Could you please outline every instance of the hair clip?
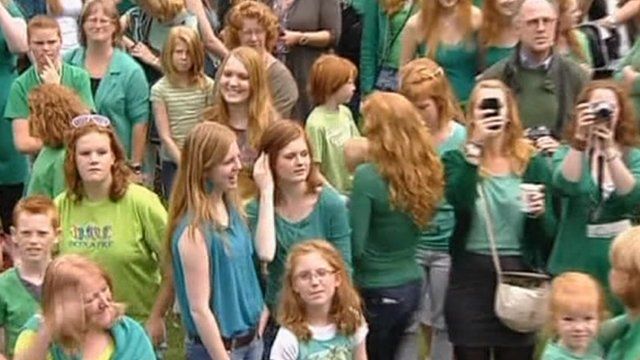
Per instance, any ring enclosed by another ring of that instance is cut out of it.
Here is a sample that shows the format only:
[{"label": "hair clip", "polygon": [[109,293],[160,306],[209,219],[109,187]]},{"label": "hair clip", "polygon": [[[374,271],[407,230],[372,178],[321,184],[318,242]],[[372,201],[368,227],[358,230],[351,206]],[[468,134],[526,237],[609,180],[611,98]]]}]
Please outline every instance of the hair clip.
[{"label": "hair clip", "polygon": [[443,71],[442,67],[438,67],[435,69],[422,69],[418,70],[418,74],[424,79],[422,80],[429,80],[434,79],[443,75],[444,71]]},{"label": "hair clip", "polygon": [[110,120],[106,117],[101,115],[93,114],[87,114],[85,115],[81,115],[77,116],[71,120],[71,124],[74,128],[78,128],[84,126],[89,123],[92,123],[101,127],[109,127],[111,124]]}]

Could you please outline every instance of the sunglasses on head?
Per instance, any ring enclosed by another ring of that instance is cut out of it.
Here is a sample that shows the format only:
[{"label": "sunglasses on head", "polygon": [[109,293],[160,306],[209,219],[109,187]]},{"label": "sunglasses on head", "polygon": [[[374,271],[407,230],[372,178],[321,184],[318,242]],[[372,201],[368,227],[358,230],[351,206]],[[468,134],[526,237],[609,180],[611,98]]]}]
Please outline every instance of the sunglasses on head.
[{"label": "sunglasses on head", "polygon": [[71,124],[74,128],[78,128],[86,125],[92,123],[98,126],[103,127],[109,127],[111,124],[110,120],[106,117],[101,115],[95,114],[87,114],[85,115],[80,115],[76,117],[71,120]]}]

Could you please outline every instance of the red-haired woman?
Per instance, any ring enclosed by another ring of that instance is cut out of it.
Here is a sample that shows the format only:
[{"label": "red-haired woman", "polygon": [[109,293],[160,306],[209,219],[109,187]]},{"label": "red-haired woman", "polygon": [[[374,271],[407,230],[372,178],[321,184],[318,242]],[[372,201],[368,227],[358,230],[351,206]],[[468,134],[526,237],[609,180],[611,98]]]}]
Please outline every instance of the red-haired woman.
[{"label": "red-haired woman", "polygon": [[[445,317],[456,360],[489,359],[492,351],[498,359],[529,360],[533,357],[535,334],[516,332],[505,326],[495,315],[494,306],[496,278],[492,254],[491,237],[495,237],[495,248],[504,271],[522,271],[543,266],[554,229],[554,219],[551,211],[546,211],[551,198],[540,191],[531,194],[525,213],[520,188],[522,184],[550,185],[550,171],[546,162],[524,138],[514,96],[502,82],[491,80],[479,82],[472,93],[468,108],[468,141],[463,150],[450,151],[443,156],[447,178],[446,189],[447,199],[454,209],[456,222],[450,246],[452,263],[445,305]],[[485,108],[487,103],[492,103],[491,108]]]},{"label": "red-haired woman", "polygon": [[431,135],[413,104],[403,96],[392,93],[373,93],[367,100],[363,108],[364,130],[369,143],[368,156],[369,162],[359,165],[355,172],[351,197],[352,248],[354,267],[354,279],[364,299],[370,330],[367,340],[367,350],[371,359],[393,359],[400,339],[418,305],[423,274],[415,258],[421,228],[425,228],[435,213],[443,192],[443,171]]},{"label": "red-haired woman", "polygon": [[133,319],[124,315],[125,305],[113,299],[114,283],[110,275],[93,261],[78,255],[63,255],[52,261],[47,268],[42,285],[42,315],[36,315],[27,322],[17,341],[14,360],[50,359],[55,360],[65,360],[70,358],[126,360],[130,359],[151,360],[155,359],[153,348],[143,328]]},{"label": "red-haired woman", "polygon": [[403,33],[402,42],[402,51],[399,64],[404,65],[418,55],[426,56],[436,61],[444,70],[458,100],[464,105],[467,101],[474,84],[478,69],[478,56],[477,33],[482,21],[480,10],[473,6],[470,0],[433,0],[422,2],[421,10],[410,18]]},{"label": "red-haired woman", "polygon": [[609,307],[617,314],[623,309],[611,296],[608,279],[610,265],[608,254],[612,239],[630,226],[640,198],[640,150],[636,148],[638,144],[638,133],[634,112],[626,94],[618,84],[608,81],[594,81],[585,88],[579,97],[573,121],[566,128],[565,139],[570,145],[562,148],[554,156],[554,188],[563,198],[563,214],[549,263],[549,269],[552,274],[557,274],[570,270],[579,270],[590,274],[601,282],[608,294]]},{"label": "red-haired woman", "polygon": [[[346,264],[350,265],[351,259],[350,229],[346,204],[336,190],[322,183],[318,169],[314,162],[311,148],[304,130],[298,123],[288,120],[280,120],[272,123],[263,133],[258,150],[262,154],[256,163],[254,178],[259,189],[259,198],[250,203],[247,208],[250,226],[254,233],[258,258],[267,263],[268,274],[266,284],[265,301],[272,314],[272,318],[276,317],[279,294],[281,290],[286,259],[293,245],[305,240],[319,238],[325,239],[334,245],[340,252]],[[272,336],[273,326],[269,326],[267,336]],[[265,338],[268,348],[269,339]]]},{"label": "red-haired woman", "polygon": [[485,0],[482,10],[482,24],[478,32],[478,40],[480,48],[479,55],[479,69],[481,70],[489,68],[494,64],[512,54],[519,40],[518,33],[514,22],[523,0]]},{"label": "red-haired woman", "polygon": [[288,118],[291,114],[293,108],[299,97],[299,90],[295,80],[286,65],[271,54],[275,47],[279,34],[279,27],[278,18],[266,4],[258,1],[241,1],[228,12],[227,19],[227,25],[224,31],[226,45],[231,49],[241,46],[253,47],[263,58],[267,75],[269,88],[273,101],[273,105],[282,118]]},{"label": "red-haired woman", "polygon": [[[159,295],[161,275],[160,268],[160,251],[166,224],[166,211],[157,196],[148,189],[130,182],[131,172],[127,166],[124,151],[109,123],[109,119],[98,115],[83,115],[73,119],[71,123],[74,128],[69,138],[65,163],[65,174],[67,190],[56,198],[62,221],[59,249],[61,254],[74,253],[85,255],[101,264],[114,280],[114,294],[117,299],[127,304],[127,314],[141,322],[147,321],[148,330],[155,340],[159,340],[163,317],[172,298],[171,294],[163,292]],[[157,296],[159,306],[153,307]]]}]

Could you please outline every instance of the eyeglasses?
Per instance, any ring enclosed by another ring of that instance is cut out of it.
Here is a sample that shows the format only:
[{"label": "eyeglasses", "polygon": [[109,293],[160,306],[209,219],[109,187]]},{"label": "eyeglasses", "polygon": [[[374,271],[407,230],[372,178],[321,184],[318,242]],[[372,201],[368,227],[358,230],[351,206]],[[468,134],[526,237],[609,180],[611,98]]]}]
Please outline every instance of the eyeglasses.
[{"label": "eyeglasses", "polygon": [[324,281],[328,276],[336,273],[336,270],[323,268],[319,268],[314,271],[312,270],[307,271],[303,271],[295,275],[295,278],[301,281],[306,282],[310,282],[316,276],[320,281]]},{"label": "eyeglasses", "polygon": [[77,116],[71,120],[72,127],[77,128],[87,125],[88,123],[92,123],[98,126],[103,127],[108,127],[111,125],[111,121],[106,117],[101,115],[93,114],[88,114],[86,115],[81,115]]}]

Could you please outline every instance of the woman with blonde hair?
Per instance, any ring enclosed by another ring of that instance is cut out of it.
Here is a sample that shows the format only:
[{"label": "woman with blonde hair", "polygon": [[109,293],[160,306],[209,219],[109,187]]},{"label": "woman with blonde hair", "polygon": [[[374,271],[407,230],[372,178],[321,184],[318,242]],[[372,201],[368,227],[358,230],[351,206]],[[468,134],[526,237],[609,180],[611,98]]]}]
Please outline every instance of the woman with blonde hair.
[{"label": "woman with blonde hair", "polygon": [[204,73],[204,47],[196,31],[190,28],[182,26],[178,26],[171,29],[162,56],[162,63],[164,75],[151,89],[151,98],[156,126],[162,145],[160,157],[162,162],[161,177],[165,197],[168,198],[180,160],[181,147],[189,131],[201,120],[205,108],[212,102],[213,96],[214,81]]},{"label": "woman with blonde hair", "polygon": [[[425,284],[421,298],[418,319],[426,328],[427,341],[431,343],[430,349],[432,359],[451,359],[453,350],[448,338],[444,316],[444,304],[451,260],[448,252],[450,239],[455,223],[453,208],[444,199],[439,205],[437,212],[428,227],[421,233],[417,248],[417,260],[425,272]],[[461,149],[466,140],[466,128],[460,122],[463,118],[443,69],[428,57],[413,60],[401,68],[399,93],[405,96],[416,106],[424,123],[431,133],[440,156],[447,151]],[[413,352],[417,352],[417,338],[410,343],[406,341],[407,349],[411,348]],[[418,326],[412,326],[407,330],[417,331]]]},{"label": "woman with blonde hair", "polygon": [[115,282],[113,290],[116,298],[127,304],[127,314],[140,322],[146,323],[147,330],[155,343],[159,343],[163,335],[163,318],[173,298],[167,287],[160,288],[161,278],[161,245],[166,225],[166,212],[157,195],[144,187],[130,182],[131,170],[127,167],[124,152],[107,118],[99,115],[81,115],[70,121],[73,128],[68,139],[65,163],[65,174],[67,190],[57,197],[56,202],[62,219],[59,249],[60,254],[76,253],[86,256],[102,265]]},{"label": "woman with blonde hair", "polygon": [[79,18],[80,46],[64,55],[65,62],[85,69],[90,75],[91,92],[95,103],[97,113],[109,117],[125,150],[132,169],[136,175],[140,175],[146,144],[147,127],[149,118],[149,85],[142,67],[130,56],[119,47],[122,34],[118,11],[111,0],[91,0],[83,8]]},{"label": "woman with blonde hair", "polygon": [[360,62],[360,82],[363,94],[367,95],[375,89],[385,91],[397,91],[398,86],[397,79],[400,66],[400,56],[402,49],[401,38],[409,19],[419,8],[419,0],[376,0],[364,7],[362,35],[362,42]]},{"label": "woman with blonde hair", "polygon": [[409,19],[402,37],[402,51],[399,64],[403,65],[407,63],[418,55],[429,57],[438,63],[445,71],[446,76],[453,87],[457,100],[464,106],[475,83],[475,78],[478,72],[478,55],[477,32],[482,22],[482,16],[480,10],[472,5],[471,0],[431,0],[422,2],[421,10]]},{"label": "woman with blonde hair", "polygon": [[[450,245],[452,262],[445,304],[445,317],[450,338],[454,346],[454,356],[459,360],[491,359],[491,352],[498,359],[531,360],[534,351],[535,333],[518,333],[502,324],[494,312],[496,278],[492,254],[494,247],[504,271],[526,271],[543,267],[555,229],[554,218],[550,208],[550,196],[546,196],[542,186],[550,187],[550,170],[545,160],[524,137],[514,96],[502,82],[495,80],[486,80],[478,82],[471,95],[467,115],[468,140],[463,149],[447,152],[443,158],[446,174],[446,198],[453,207],[456,221]],[[524,183],[536,190],[523,194]]]},{"label": "woman with blonde hair", "polygon": [[614,81],[594,81],[587,85],[578,98],[573,120],[566,125],[565,140],[570,145],[561,147],[554,156],[554,170],[553,187],[562,200],[562,215],[549,264],[549,270],[553,275],[572,270],[585,272],[597,278],[605,289],[609,308],[615,315],[623,311],[620,303],[614,299],[607,279],[610,268],[608,254],[613,238],[632,225],[640,197],[640,151],[638,147],[638,129],[633,109],[624,90]]},{"label": "woman with blonde hair", "polygon": [[270,124],[264,132],[257,149],[261,154],[254,168],[254,179],[259,189],[259,197],[247,205],[247,210],[250,226],[254,234],[256,250],[259,259],[267,264],[265,295],[265,301],[272,315],[265,334],[265,347],[268,351],[275,335],[278,306],[286,260],[292,246],[305,240],[317,238],[325,239],[338,249],[345,263],[350,267],[351,259],[350,227],[348,221],[348,211],[345,202],[337,191],[330,186],[324,185],[317,164],[313,160],[312,148],[304,129],[296,122],[289,120],[280,120]]},{"label": "woman with blonde hair", "polygon": [[243,219],[241,205],[237,196],[238,176],[241,168],[240,153],[233,131],[219,123],[206,122],[195,125],[186,138],[181,155],[181,161],[170,203],[170,221],[167,233],[166,250],[182,315],[182,319],[187,335],[187,359],[233,359],[256,360],[262,356],[262,332],[266,317],[261,315],[265,309],[253,261],[253,248],[250,231]]},{"label": "woman with blonde hair", "polygon": [[413,104],[403,96],[394,93],[376,92],[368,97],[363,107],[364,124],[363,133],[367,136],[369,144],[368,155],[369,162],[360,165],[356,168],[350,200],[354,278],[364,300],[370,329],[367,339],[367,353],[374,359],[393,359],[399,340],[418,306],[423,273],[415,259],[420,230],[425,228],[435,213],[443,194],[443,171],[429,131]]},{"label": "woman with blonde hair", "polygon": [[241,154],[243,170],[240,176],[240,182],[239,189],[242,199],[249,199],[255,192],[255,187],[251,179],[251,172],[258,155],[257,149],[262,134],[271,121],[277,118],[277,114],[274,109],[270,98],[266,73],[262,57],[252,48],[242,46],[232,50],[219,68],[213,106],[206,110],[203,116],[205,121],[214,121],[230,127],[236,135]]},{"label": "woman with blonde hair", "polygon": [[352,283],[348,268],[337,249],[324,240],[315,239],[294,245],[287,257],[286,270],[283,280],[283,289],[280,302],[279,321],[282,326],[279,331],[269,358],[275,360],[292,360],[300,358],[329,358],[333,355],[340,358],[358,360],[367,360],[365,341],[367,333],[367,326],[365,321],[360,297]]},{"label": "woman with blonde hair", "polygon": [[229,12],[227,16],[227,25],[224,31],[226,45],[231,49],[241,46],[251,47],[263,57],[267,73],[269,89],[273,100],[274,106],[282,118],[288,118],[291,114],[293,107],[299,98],[299,90],[293,77],[285,64],[271,54],[275,47],[279,34],[279,27],[278,18],[268,6],[262,2],[250,0],[244,0],[237,3]]},{"label": "woman with blonde hair", "polygon": [[479,70],[482,71],[490,67],[501,60],[510,56],[514,51],[519,40],[519,36],[515,24],[515,19],[519,11],[523,0],[485,0],[482,9],[482,24],[478,31],[479,55]]},{"label": "woman with blonde hair", "polygon": [[16,343],[15,360],[64,360],[72,358],[126,360],[130,359],[151,360],[155,359],[153,348],[143,328],[133,319],[124,315],[124,305],[115,301],[112,296],[114,285],[109,274],[94,262],[80,255],[63,255],[53,260],[48,266],[43,280],[42,297],[42,315],[36,315],[27,322]]},{"label": "woman with blonde hair", "polygon": [[27,189],[27,195],[38,194],[53,198],[64,191],[66,187],[64,175],[64,162],[66,157],[65,138],[72,128],[71,120],[77,116],[90,113],[89,109],[74,91],[64,86],[56,84],[43,84],[33,90],[29,94],[29,104],[31,133],[42,140],[44,146],[37,156],[32,167],[32,171]]}]

